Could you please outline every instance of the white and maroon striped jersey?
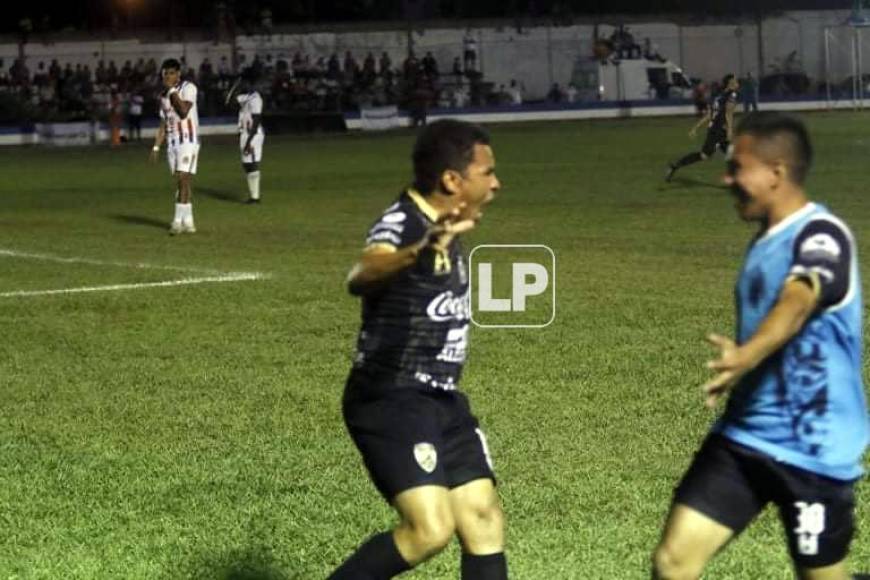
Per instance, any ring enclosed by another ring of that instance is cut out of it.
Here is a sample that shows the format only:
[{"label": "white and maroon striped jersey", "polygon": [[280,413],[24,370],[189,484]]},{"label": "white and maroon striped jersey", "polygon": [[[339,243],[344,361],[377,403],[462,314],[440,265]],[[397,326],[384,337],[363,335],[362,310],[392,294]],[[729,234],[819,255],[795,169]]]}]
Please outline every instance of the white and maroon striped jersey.
[{"label": "white and maroon striped jersey", "polygon": [[197,103],[197,86],[190,81],[183,81],[179,87],[179,96],[182,101],[193,103],[186,117],[182,120],[172,106],[169,97],[160,97],[160,117],[166,124],[166,135],[168,146],[175,146],[190,143],[199,143],[199,125]]}]

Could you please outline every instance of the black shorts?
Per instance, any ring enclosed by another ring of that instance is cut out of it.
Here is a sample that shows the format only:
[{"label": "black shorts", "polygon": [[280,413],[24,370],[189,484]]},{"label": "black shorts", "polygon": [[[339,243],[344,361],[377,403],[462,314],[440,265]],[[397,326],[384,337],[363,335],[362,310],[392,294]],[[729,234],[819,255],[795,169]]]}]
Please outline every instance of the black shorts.
[{"label": "black shorts", "polygon": [[361,454],[366,467],[374,484],[388,502],[405,490],[424,485],[436,485],[453,488],[477,479],[488,478],[495,481],[485,437],[476,418],[472,415],[465,395],[457,391],[424,391],[408,388],[391,389],[377,388],[373,389],[359,383],[351,376],[346,386],[343,403],[343,414],[348,431]]},{"label": "black shorts", "polygon": [[704,514],[739,534],[770,501],[776,504],[786,533],[789,551],[798,568],[814,568],[836,564],[845,558],[854,532],[854,482],[840,481],[778,462],[769,456],[736,443],[720,435],[711,434],[700,448],[674,494],[674,501]]},{"label": "black shorts", "polygon": [[712,128],[707,130],[706,138],[701,151],[707,157],[711,157],[715,152],[717,148],[721,149],[723,154],[727,153],[728,148],[730,143],[727,138],[727,132],[723,129]]}]

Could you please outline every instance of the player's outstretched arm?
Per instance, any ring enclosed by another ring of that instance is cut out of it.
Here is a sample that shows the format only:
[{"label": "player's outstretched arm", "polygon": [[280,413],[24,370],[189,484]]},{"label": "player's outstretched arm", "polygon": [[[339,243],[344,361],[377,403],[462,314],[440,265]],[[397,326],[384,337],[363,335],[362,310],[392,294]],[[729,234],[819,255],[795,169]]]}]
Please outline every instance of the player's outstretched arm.
[{"label": "player's outstretched arm", "polygon": [[710,122],[712,118],[712,114],[708,106],[708,111],[704,114],[690,130],[689,133],[690,138],[694,138],[696,134],[698,129]]},{"label": "player's outstretched arm", "polygon": [[238,87],[243,77],[239,76],[234,82],[227,92],[225,99],[225,106],[228,106]]},{"label": "player's outstretched arm", "polygon": [[351,270],[347,277],[348,290],[352,295],[361,296],[373,293],[380,288],[382,284],[399,272],[409,267],[415,263],[421,251],[429,243],[428,235],[417,244],[398,249],[390,245],[375,244],[366,248]]},{"label": "player's outstretched arm", "polygon": [[349,273],[347,280],[349,292],[353,295],[360,296],[373,293],[380,289],[384,283],[398,273],[414,264],[423,250],[428,246],[444,251],[455,236],[471,230],[476,223],[472,220],[458,220],[461,208],[457,208],[454,212],[429,228],[418,242],[399,248],[389,244],[374,243],[367,247]]},{"label": "player's outstretched arm", "polygon": [[165,138],[165,133],[166,125],[165,120],[161,119],[160,123],[158,127],[157,132],[155,136],[155,140],[150,154],[150,161],[155,162],[161,146]]},{"label": "player's outstretched arm", "polygon": [[729,142],[733,140],[733,129],[734,125],[733,120],[734,114],[736,107],[736,103],[729,101],[726,105],[725,117],[726,125],[726,137]]},{"label": "player's outstretched arm", "polygon": [[819,302],[818,284],[811,279],[802,277],[789,279],[784,286],[776,304],[762,323],[755,334],[745,343],[739,346],[731,339],[713,333],[706,338],[710,343],[719,349],[719,358],[708,362],[707,367],[718,374],[702,387],[706,397],[706,406],[713,408],[722,395],[726,394],[742,377],[779,349],[798,333],[815,310]]}]

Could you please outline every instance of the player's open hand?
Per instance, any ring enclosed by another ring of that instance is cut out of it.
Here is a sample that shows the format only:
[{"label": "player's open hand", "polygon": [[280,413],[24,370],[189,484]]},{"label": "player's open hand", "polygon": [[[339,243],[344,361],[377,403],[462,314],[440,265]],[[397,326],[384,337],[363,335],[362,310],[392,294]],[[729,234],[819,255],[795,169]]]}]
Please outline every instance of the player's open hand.
[{"label": "player's open hand", "polygon": [[158,156],[159,151],[156,151],[152,148],[149,155],[149,162],[152,163],[156,163]]},{"label": "player's open hand", "polygon": [[694,127],[689,131],[688,136],[692,139],[694,139],[695,138],[697,133],[697,129]]},{"label": "player's open hand", "polygon": [[243,150],[244,155],[249,156],[253,154],[253,150],[251,145],[250,144],[246,144]]},{"label": "player's open hand", "polygon": [[469,231],[476,225],[474,220],[462,217],[467,204],[463,202],[447,214],[441,217],[437,223],[430,229],[428,237],[435,246],[445,249],[456,235],[460,235]]},{"label": "player's open hand", "polygon": [[702,388],[705,395],[705,403],[707,407],[714,408],[719,399],[729,391],[743,375],[751,369],[751,365],[746,360],[737,344],[731,339],[711,332],[707,337],[707,341],[719,350],[719,358],[708,362],[706,366],[717,373],[711,380],[704,384]]}]

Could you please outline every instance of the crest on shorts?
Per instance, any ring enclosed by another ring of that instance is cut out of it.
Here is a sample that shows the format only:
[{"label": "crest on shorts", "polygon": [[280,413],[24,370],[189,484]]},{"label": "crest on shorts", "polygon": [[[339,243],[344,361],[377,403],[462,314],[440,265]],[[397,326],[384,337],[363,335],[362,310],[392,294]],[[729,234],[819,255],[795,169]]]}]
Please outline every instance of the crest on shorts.
[{"label": "crest on shorts", "polygon": [[427,473],[431,473],[435,470],[437,463],[437,452],[435,447],[431,443],[423,442],[415,444],[413,451],[415,459],[419,466]]},{"label": "crest on shorts", "polygon": [[190,160],[190,158],[188,157],[183,157],[182,162],[183,163],[188,163]]}]

